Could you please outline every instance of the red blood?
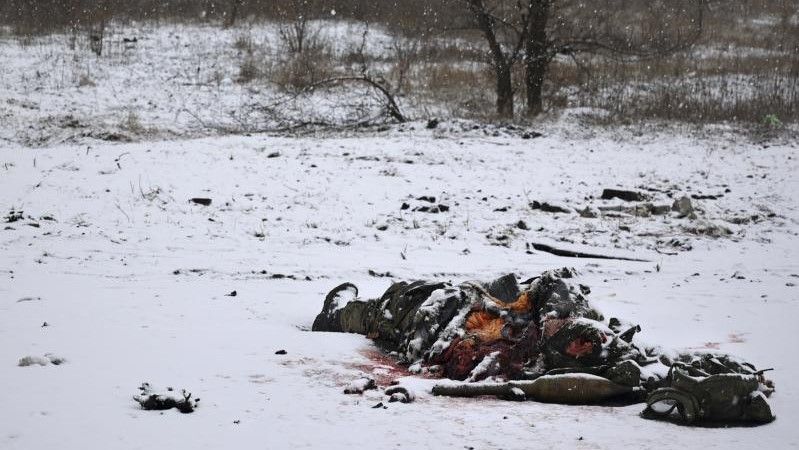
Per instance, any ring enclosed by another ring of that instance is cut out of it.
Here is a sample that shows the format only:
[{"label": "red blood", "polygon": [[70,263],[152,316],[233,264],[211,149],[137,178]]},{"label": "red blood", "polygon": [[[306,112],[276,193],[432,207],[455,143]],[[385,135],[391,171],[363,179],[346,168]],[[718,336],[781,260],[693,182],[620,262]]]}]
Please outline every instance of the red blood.
[{"label": "red blood", "polygon": [[572,357],[577,358],[591,354],[593,351],[594,346],[593,342],[587,339],[580,337],[570,342],[565,350],[566,354]]}]

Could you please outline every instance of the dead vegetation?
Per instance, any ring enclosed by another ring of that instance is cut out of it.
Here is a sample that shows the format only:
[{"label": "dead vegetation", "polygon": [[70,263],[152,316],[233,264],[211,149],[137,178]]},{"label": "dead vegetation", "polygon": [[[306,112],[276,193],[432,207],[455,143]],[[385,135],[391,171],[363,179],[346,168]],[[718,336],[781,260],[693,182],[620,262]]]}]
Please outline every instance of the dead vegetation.
[{"label": "dead vegetation", "polygon": [[[0,30],[31,46],[35,36],[66,31],[71,46],[86,46],[99,56],[109,49],[108,24],[124,27],[128,21],[137,20],[160,23],[203,22],[235,29],[236,36],[230,47],[238,56],[237,72],[232,77],[236,83],[258,90],[277,87],[282,96],[267,103],[243,105],[221,130],[261,131],[267,121],[279,129],[297,126],[298,120],[279,116],[285,104],[309,99],[321,90],[338,97],[350,124],[374,123],[374,107],[382,109],[385,121],[432,116],[496,120],[497,80],[483,37],[473,28],[461,26],[465,17],[443,3],[411,1],[389,7],[362,2],[281,0],[276,3],[230,1],[200,6],[192,2],[116,1],[94,2],[90,9],[77,0],[49,0],[45,2],[11,0],[0,6]],[[582,53],[574,40],[569,50],[554,54],[541,83],[541,108],[547,115],[569,108],[582,108],[596,123],[627,124],[645,121],[673,121],[696,124],[725,122],[746,124],[776,130],[799,120],[799,17],[797,0],[737,0],[729,2],[705,1],[701,34],[692,46],[669,52],[610,52],[596,51]],[[656,37],[646,43],[646,48],[668,48],[684,35],[662,31],[657,19],[639,12],[647,2],[626,0],[621,11],[605,10],[599,15],[563,7],[551,11],[570,16],[557,16],[550,34],[557,39],[576,34],[586,43],[577,26],[633,15],[638,23],[628,32],[633,38],[651,34]],[[511,84],[504,93],[531,99],[524,58],[509,59]],[[361,25],[362,37],[347,36],[351,46],[344,48],[323,31],[339,20]],[[276,35],[266,42],[253,39],[251,31],[266,26],[275,27]],[[220,86],[227,75],[218,68],[197,82]],[[89,73],[80,73],[76,85],[90,90],[99,82]],[[141,132],[148,126],[129,117],[122,122],[129,131]],[[375,52],[377,31],[390,37],[390,44]],[[674,14],[672,28],[683,26],[677,22],[691,18]],[[611,41],[621,35],[608,32],[602,35]],[[259,120],[250,117],[255,110],[263,116]],[[318,118],[310,118],[307,123],[323,122]]]}]

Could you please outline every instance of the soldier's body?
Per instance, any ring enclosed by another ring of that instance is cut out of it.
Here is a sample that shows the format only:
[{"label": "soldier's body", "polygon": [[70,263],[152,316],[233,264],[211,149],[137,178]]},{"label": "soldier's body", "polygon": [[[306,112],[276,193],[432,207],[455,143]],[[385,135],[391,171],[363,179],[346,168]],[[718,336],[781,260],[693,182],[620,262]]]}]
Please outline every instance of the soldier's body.
[{"label": "soldier's body", "polygon": [[510,380],[533,380],[544,375],[571,373],[585,373],[602,377],[618,385],[630,387],[640,395],[670,386],[673,380],[670,371],[675,364],[692,368],[695,375],[734,374],[755,377],[759,373],[752,365],[738,362],[726,356],[685,354],[671,357],[661,354],[654,348],[642,348],[632,339],[640,327],[622,324],[617,318],[605,322],[603,317],[586,299],[590,289],[574,282],[574,270],[563,269],[548,272],[519,284],[512,274],[488,283],[468,282],[458,284],[431,282],[395,283],[379,298],[368,300],[357,298],[357,287],[346,283],[332,290],[325,299],[323,310],[314,321],[313,330],[358,333],[369,337],[406,364],[426,367],[454,380],[478,381],[487,378]]}]

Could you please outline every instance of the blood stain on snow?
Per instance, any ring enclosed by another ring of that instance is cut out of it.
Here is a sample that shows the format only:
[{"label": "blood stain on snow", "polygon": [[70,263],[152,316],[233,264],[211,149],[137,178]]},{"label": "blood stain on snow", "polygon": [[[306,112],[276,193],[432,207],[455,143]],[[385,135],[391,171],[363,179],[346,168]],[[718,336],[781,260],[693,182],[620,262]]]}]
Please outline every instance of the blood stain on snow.
[{"label": "blood stain on snow", "polygon": [[402,366],[392,357],[377,349],[370,349],[361,349],[359,353],[370,361],[366,363],[358,363],[348,364],[349,367],[356,369],[373,376],[377,385],[382,387],[389,386],[400,377],[417,376],[425,378],[437,378],[437,376],[429,374],[412,374],[407,368]]},{"label": "blood stain on snow", "polygon": [[731,343],[742,343],[746,342],[746,338],[745,340],[743,336],[747,333],[732,333],[728,335],[729,341]]}]

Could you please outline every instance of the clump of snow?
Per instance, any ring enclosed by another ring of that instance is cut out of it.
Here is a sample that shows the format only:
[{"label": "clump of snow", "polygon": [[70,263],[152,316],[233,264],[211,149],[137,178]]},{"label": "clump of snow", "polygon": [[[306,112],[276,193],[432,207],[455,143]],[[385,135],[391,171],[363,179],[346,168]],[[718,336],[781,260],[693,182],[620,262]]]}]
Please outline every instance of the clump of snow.
[{"label": "clump of snow", "polygon": [[422,372],[423,368],[422,364],[419,360],[409,366],[408,371],[413,374],[418,374]]},{"label": "clump of snow", "polygon": [[343,308],[352,301],[356,300],[357,296],[357,289],[353,286],[349,286],[344,289],[340,290],[335,296],[332,304],[331,311],[339,310]]},{"label": "clump of snow", "polygon": [[467,380],[471,382],[486,378],[497,373],[499,369],[499,362],[498,358],[502,352],[496,351],[484,357],[471,372]]},{"label": "clump of snow", "polygon": [[389,396],[389,403],[399,402],[402,403],[411,403],[416,399],[416,395],[413,391],[402,385],[398,385],[387,388],[385,391],[385,395]]},{"label": "clump of snow", "polygon": [[18,366],[22,367],[26,367],[34,365],[45,366],[52,364],[53,365],[60,365],[66,362],[66,359],[49,353],[42,356],[27,356],[20,358],[18,362]]},{"label": "clump of snow", "polygon": [[192,398],[192,394],[184,389],[180,390],[179,395],[172,387],[167,387],[165,391],[160,392],[151,385],[145,382],[139,388],[140,394],[133,396],[133,400],[137,402],[145,410],[153,410],[160,411],[169,410],[174,408],[184,414],[191,413],[198,407],[201,399],[197,397]]},{"label": "clump of snow", "polygon": [[456,314],[439,334],[437,340],[431,345],[428,357],[434,357],[440,355],[449,347],[454,339],[458,337],[462,337],[464,332],[464,327],[467,317],[470,312],[473,304],[474,306],[480,297],[476,288],[464,290],[466,296],[462,298],[460,306]]},{"label": "clump of snow", "polygon": [[417,311],[417,315],[423,317],[421,320],[429,321],[431,316],[432,317],[438,316],[443,306],[453,293],[446,289],[437,289],[431,293],[427,299],[420,305]]},{"label": "clump of snow", "polygon": [[26,367],[34,365],[46,366],[46,365],[50,364],[50,360],[46,357],[32,356],[26,356],[19,359],[18,366],[22,367]]},{"label": "clump of snow", "polygon": [[375,378],[367,377],[361,377],[351,382],[345,387],[344,392],[346,394],[362,394],[364,391],[378,388],[374,379]]}]

